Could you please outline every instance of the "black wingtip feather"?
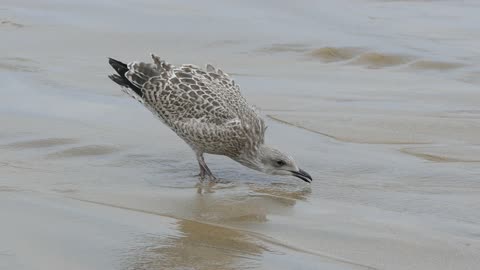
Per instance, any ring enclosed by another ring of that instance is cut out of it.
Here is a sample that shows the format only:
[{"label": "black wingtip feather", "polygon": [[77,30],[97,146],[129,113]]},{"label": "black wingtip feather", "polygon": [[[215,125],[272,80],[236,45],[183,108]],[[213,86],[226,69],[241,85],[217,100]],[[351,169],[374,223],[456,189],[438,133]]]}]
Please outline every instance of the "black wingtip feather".
[{"label": "black wingtip feather", "polygon": [[121,86],[126,87],[132,89],[135,93],[141,97],[142,97],[142,93],[140,89],[131,83],[125,76],[125,74],[128,70],[128,68],[126,64],[112,58],[107,58],[109,59],[109,63],[112,67],[118,74],[119,75],[113,74],[108,76],[110,79]]},{"label": "black wingtip feather", "polygon": [[111,80],[121,86],[125,87],[130,88],[130,85],[126,82],[125,81],[123,78],[118,75],[114,74],[108,76]]},{"label": "black wingtip feather", "polygon": [[109,58],[109,63],[121,77],[122,76],[128,71],[128,68],[126,64],[112,58]]}]

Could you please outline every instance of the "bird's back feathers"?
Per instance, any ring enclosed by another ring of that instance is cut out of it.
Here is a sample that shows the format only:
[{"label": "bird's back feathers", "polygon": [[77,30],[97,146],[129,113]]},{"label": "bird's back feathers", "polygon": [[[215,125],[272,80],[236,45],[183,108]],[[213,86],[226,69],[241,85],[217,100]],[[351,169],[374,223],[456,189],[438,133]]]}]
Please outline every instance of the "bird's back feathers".
[{"label": "bird's back feathers", "polygon": [[179,67],[174,67],[152,54],[153,63],[133,62],[127,65],[119,61],[110,58],[109,62],[118,74],[109,76],[113,81],[122,86],[123,90],[141,102],[161,119],[181,137],[194,148],[207,152],[218,154],[234,155],[249,148],[254,148],[264,140],[265,124],[253,107],[248,104],[241,94],[238,86],[227,74],[211,65],[207,65],[204,70],[194,65],[183,65]]}]

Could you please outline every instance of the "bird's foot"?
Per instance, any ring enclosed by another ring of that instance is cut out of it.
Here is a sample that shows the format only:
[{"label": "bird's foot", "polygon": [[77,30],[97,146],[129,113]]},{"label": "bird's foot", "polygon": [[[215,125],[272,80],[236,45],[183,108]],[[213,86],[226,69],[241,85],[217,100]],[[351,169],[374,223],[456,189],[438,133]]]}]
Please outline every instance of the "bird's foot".
[{"label": "bird's foot", "polygon": [[203,174],[200,172],[199,174],[195,174],[194,176],[200,178],[203,182],[204,177],[205,179],[205,174]]},{"label": "bird's foot", "polygon": [[[217,184],[218,180],[216,177],[211,174],[205,173],[200,172],[197,176],[201,179],[197,185],[197,193],[202,194],[207,193],[211,193],[215,192],[211,189]],[[204,180],[207,179],[207,181]]]},{"label": "bird's foot", "polygon": [[209,183],[215,183],[219,182],[219,179],[212,175],[203,175],[199,174],[198,177],[199,177],[201,182],[203,182],[207,179]]},{"label": "bird's foot", "polygon": [[221,180],[217,178],[212,174],[206,173],[205,171],[201,171],[200,173],[195,176],[198,177],[199,177],[201,183],[202,183],[206,180],[208,180],[209,183],[217,183]]}]

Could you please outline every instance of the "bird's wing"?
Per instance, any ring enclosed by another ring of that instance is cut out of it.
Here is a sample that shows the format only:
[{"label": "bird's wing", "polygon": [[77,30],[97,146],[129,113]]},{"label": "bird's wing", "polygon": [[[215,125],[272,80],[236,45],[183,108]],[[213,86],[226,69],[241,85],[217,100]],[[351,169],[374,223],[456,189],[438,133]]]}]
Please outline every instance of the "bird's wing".
[{"label": "bird's wing", "polygon": [[214,124],[221,124],[230,120],[236,118],[235,112],[229,107],[227,102],[222,96],[218,95],[218,89],[220,86],[211,82],[201,74],[196,72],[192,67],[189,71],[184,65],[180,68],[176,68],[159,59],[154,56],[154,64],[135,62],[128,64],[128,72],[124,75],[132,84],[140,89],[140,97],[144,104],[167,123],[174,121],[183,121],[189,119],[195,119],[202,122],[206,122]]},{"label": "bird's wing", "polygon": [[[191,140],[204,136],[199,142],[203,142],[209,138],[214,141],[231,140],[236,136],[249,139],[252,144],[263,143],[265,124],[254,108],[249,105],[241,94],[238,86],[226,73],[209,65],[203,70],[193,65],[183,65],[177,68],[152,55],[154,60],[153,64],[135,62],[128,64],[128,72],[124,75],[132,85],[139,88],[139,94],[142,103],[178,133],[183,133]],[[237,139],[238,143],[244,139]]]},{"label": "bird's wing", "polygon": [[263,137],[266,127],[264,122],[256,108],[248,104],[244,97],[242,96],[239,85],[226,73],[221,70],[216,68],[209,64],[203,70],[196,66],[192,65],[183,65],[175,72],[180,76],[185,76],[185,74],[192,74],[193,78],[199,80],[198,87],[205,92],[206,92],[214,98],[213,101],[217,101],[222,107],[227,108],[234,113],[236,121],[238,121],[247,129],[251,129],[255,134],[255,136],[260,136],[263,143]]},{"label": "bird's wing", "polygon": [[182,72],[191,73],[202,82],[204,83],[206,88],[207,88],[215,94],[218,99],[224,101],[225,105],[232,109],[236,111],[241,110],[242,107],[249,107],[249,106],[244,98],[241,94],[240,88],[231,77],[220,69],[215,68],[211,64],[207,64],[204,69],[200,69],[200,68],[193,65],[183,65],[178,69]]}]

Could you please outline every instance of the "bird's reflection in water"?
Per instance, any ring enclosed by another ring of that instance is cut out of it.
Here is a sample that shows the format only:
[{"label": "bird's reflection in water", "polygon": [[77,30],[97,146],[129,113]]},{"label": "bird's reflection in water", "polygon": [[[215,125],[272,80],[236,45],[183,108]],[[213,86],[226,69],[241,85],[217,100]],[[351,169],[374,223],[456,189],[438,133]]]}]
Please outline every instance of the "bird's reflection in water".
[{"label": "bird's reflection in water", "polygon": [[193,218],[197,220],[231,225],[239,222],[244,223],[255,223],[267,221],[267,216],[272,213],[287,213],[300,200],[305,201],[311,193],[311,188],[308,186],[301,186],[281,183],[271,184],[263,184],[253,183],[237,185],[232,182],[225,184],[201,184],[197,186],[197,194],[190,205],[193,214]]},{"label": "bird's reflection in water", "polygon": [[130,269],[246,269],[258,268],[265,252],[276,253],[266,247],[272,247],[247,231],[250,226],[255,225],[260,226],[268,222],[268,216],[272,214],[288,215],[291,210],[298,200],[306,200],[311,192],[309,188],[288,184],[259,184],[255,183],[245,184],[230,182],[217,184],[205,183],[197,186],[195,194],[189,200],[185,200],[177,206],[175,212],[178,219],[177,224],[179,235],[164,237],[146,237],[144,248],[138,249],[129,257],[133,258]]},{"label": "bird's reflection in water", "polygon": [[149,237],[147,240],[147,246],[141,249],[136,249],[130,257],[134,259],[129,261],[127,269],[133,269],[137,270],[146,269],[154,270],[159,269],[186,269],[209,270],[248,269],[255,268],[259,266],[262,253],[269,251],[264,244],[242,232],[234,229],[187,220],[179,220],[178,225],[179,235],[162,238],[155,238]]},{"label": "bird's reflection in water", "polygon": [[310,185],[306,186],[299,186],[294,184],[278,183],[272,183],[274,184],[261,186],[253,184],[250,185],[250,189],[255,192],[261,195],[269,196],[273,198],[288,200],[292,200],[294,202],[298,200],[305,201],[310,196],[312,191]]}]

